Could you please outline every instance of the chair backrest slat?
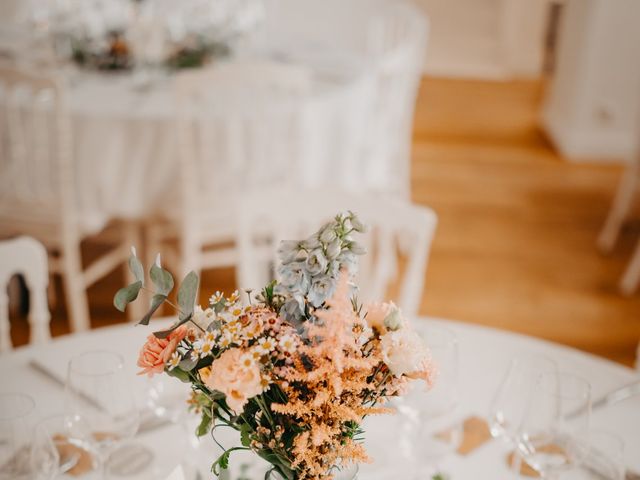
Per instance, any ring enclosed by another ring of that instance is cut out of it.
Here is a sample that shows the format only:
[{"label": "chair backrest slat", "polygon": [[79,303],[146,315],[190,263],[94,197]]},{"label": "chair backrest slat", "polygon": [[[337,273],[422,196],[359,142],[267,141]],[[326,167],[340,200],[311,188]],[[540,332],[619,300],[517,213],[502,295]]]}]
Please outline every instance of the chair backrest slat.
[{"label": "chair backrest slat", "polygon": [[34,239],[29,237],[20,237],[0,242],[0,353],[11,349],[10,327],[8,314],[9,300],[7,293],[7,286],[12,277],[19,274],[23,277],[30,294],[30,306],[29,317],[31,343],[38,344],[46,342],[50,339],[50,314],[47,303],[48,269],[47,251],[44,246]]},{"label": "chair backrest slat", "polygon": [[[265,264],[265,254],[271,264],[278,264],[276,253],[280,240],[304,239],[316,231],[326,221],[334,217],[338,213],[348,210],[355,212],[370,228],[368,232],[358,236],[357,240],[368,250],[368,254],[360,258],[359,274],[356,280],[360,287],[359,299],[363,301],[380,301],[386,299],[391,285],[399,283],[397,302],[408,315],[416,315],[420,306],[428,257],[433,236],[437,223],[437,217],[432,210],[397,199],[392,199],[377,195],[354,195],[336,191],[312,191],[297,189],[269,189],[252,193],[241,200],[239,212],[237,240],[239,255],[239,284],[256,289],[262,288],[265,278],[265,272],[260,270],[260,266]],[[265,239],[272,244],[269,249],[256,248],[256,238]],[[397,252],[406,260],[401,279]]]},{"label": "chair backrest slat", "polygon": [[64,218],[75,206],[73,176],[71,170],[72,155],[70,124],[64,99],[64,95],[58,79],[48,74],[9,66],[0,65],[0,158],[0,210],[38,211],[41,216]]}]

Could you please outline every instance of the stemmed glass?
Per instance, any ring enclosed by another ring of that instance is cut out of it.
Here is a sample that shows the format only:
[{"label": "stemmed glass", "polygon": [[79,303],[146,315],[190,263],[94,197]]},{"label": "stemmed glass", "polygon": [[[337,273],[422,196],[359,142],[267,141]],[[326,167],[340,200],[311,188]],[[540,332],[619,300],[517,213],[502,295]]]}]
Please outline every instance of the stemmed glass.
[{"label": "stemmed glass", "polygon": [[[516,448],[517,442],[518,430],[523,420],[528,401],[539,375],[545,372],[557,373],[557,366],[555,362],[546,356],[535,354],[519,354],[512,359],[500,385],[491,404],[489,415],[489,425],[492,436],[503,438],[510,447]],[[515,451],[511,467],[519,474],[521,457]]]},{"label": "stemmed glass", "polygon": [[456,417],[459,399],[458,376],[458,341],[456,335],[448,328],[437,325],[427,325],[417,327],[418,332],[429,349],[436,374],[435,384],[430,388],[422,381],[416,381],[406,399],[398,407],[401,412],[408,407],[414,410],[418,427],[416,444],[420,450],[416,452],[416,458],[420,459],[419,475],[428,478],[437,471],[439,463],[456,450],[460,443],[462,434],[462,425]]},{"label": "stemmed glass", "polygon": [[96,456],[92,453],[94,446],[94,441],[88,424],[80,417],[76,415],[67,416],[59,415],[44,419],[37,424],[34,431],[31,453],[31,464],[34,476],[39,480],[53,480],[61,477],[66,473],[76,476],[95,469],[94,461]]},{"label": "stemmed glass", "polygon": [[16,393],[5,393],[0,395],[0,480],[28,480],[32,479],[29,462],[29,442],[31,438],[31,423],[35,409],[35,402],[29,395]]},{"label": "stemmed glass", "polygon": [[588,441],[591,404],[591,388],[587,381],[575,375],[564,373],[545,372],[539,375],[535,387],[532,392],[518,433],[518,449],[526,462],[545,479],[552,479],[562,472],[571,469],[580,464],[588,452]]},{"label": "stemmed glass", "polygon": [[66,391],[66,410],[69,415],[78,415],[86,420],[90,427],[99,462],[102,478],[107,478],[107,463],[110,456],[122,442],[134,436],[139,426],[139,413],[135,404],[133,394],[123,370],[123,358],[116,353],[105,351],[93,351],[78,355],[69,361]]}]

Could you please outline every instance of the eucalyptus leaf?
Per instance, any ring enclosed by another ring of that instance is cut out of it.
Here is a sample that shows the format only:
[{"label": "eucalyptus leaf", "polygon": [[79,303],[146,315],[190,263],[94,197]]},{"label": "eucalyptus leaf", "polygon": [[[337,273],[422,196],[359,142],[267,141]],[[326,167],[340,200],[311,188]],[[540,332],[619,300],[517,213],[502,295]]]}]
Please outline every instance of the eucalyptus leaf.
[{"label": "eucalyptus leaf", "polygon": [[141,282],[142,286],[144,286],[145,280],[144,270],[143,266],[141,262],[135,254],[135,250],[133,250],[131,255],[130,255],[128,263],[130,271],[132,272],[137,281]]},{"label": "eucalyptus leaf", "polygon": [[154,294],[151,300],[150,306],[149,310],[138,323],[140,325],[148,325],[150,320],[152,316],[162,304],[163,304],[167,297],[166,295],[158,294]]},{"label": "eucalyptus leaf", "polygon": [[208,326],[206,330],[209,332],[213,332],[221,329],[222,323],[220,320],[213,320]]},{"label": "eucalyptus leaf", "polygon": [[196,366],[198,362],[198,358],[193,358],[189,355],[188,357],[180,361],[179,365],[180,369],[181,369],[188,372],[189,371],[193,370]]},{"label": "eucalyptus leaf", "polygon": [[221,312],[225,307],[226,303],[226,301],[225,299],[221,299],[221,300],[212,305],[212,307],[214,311],[216,314]]},{"label": "eucalyptus leaf", "polygon": [[174,280],[171,274],[156,263],[154,263],[150,270],[150,277],[156,288],[156,293],[161,294],[166,296],[170,293],[174,286]]},{"label": "eucalyptus leaf", "polygon": [[118,291],[114,297],[114,305],[119,311],[124,312],[127,304],[133,302],[138,296],[139,292],[142,287],[142,281],[137,281],[129,285],[118,290]]},{"label": "eucalyptus leaf", "polygon": [[177,299],[180,310],[179,318],[182,320],[193,313],[199,282],[198,275],[192,271],[187,274],[179,288]]},{"label": "eucalyptus leaf", "polygon": [[180,320],[168,329],[161,331],[155,332],[153,333],[156,338],[163,339],[167,337],[172,332],[180,326],[186,323],[191,320],[192,316],[192,314],[190,314],[190,315]]},{"label": "eucalyptus leaf", "polygon": [[174,377],[180,380],[181,382],[186,383],[190,383],[190,377],[188,373],[184,371],[179,368],[174,368],[170,370],[166,370],[166,373],[170,376]]}]

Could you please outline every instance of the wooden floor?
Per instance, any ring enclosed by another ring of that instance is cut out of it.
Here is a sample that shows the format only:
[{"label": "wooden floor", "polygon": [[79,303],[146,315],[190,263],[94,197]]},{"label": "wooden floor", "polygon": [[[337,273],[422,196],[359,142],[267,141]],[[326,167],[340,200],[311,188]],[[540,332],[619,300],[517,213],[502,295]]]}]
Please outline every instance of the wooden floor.
[{"label": "wooden floor", "polygon": [[[640,333],[640,293],[628,299],[617,293],[616,285],[640,230],[637,224],[626,231],[612,256],[602,256],[595,250],[595,239],[606,213],[621,170],[614,166],[571,164],[558,157],[538,130],[536,116],[543,86],[541,82],[516,82],[502,83],[433,79],[426,79],[423,83],[416,113],[412,177],[413,200],[436,209],[440,220],[427,277],[422,313],[526,333],[577,347],[631,365]],[[115,273],[90,290],[93,324],[97,326],[124,320],[111,306],[111,297],[122,281],[122,274]],[[205,273],[202,292],[234,288],[233,270]],[[55,306],[53,329],[55,334],[68,332],[63,306]],[[17,321],[13,333],[16,341],[25,342],[26,334],[23,321]]]}]

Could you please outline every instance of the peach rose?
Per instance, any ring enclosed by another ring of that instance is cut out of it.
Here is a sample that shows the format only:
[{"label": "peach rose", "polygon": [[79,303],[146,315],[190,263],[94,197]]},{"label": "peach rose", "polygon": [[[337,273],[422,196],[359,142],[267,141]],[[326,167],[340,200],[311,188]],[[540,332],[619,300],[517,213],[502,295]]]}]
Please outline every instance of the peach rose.
[{"label": "peach rose", "polygon": [[164,339],[159,339],[152,334],[147,337],[147,341],[140,351],[137,364],[142,370],[138,373],[139,375],[146,374],[150,377],[155,374],[164,372],[165,364],[176,350],[177,346],[187,333],[187,328],[183,325],[172,332]]},{"label": "peach rose", "polygon": [[249,367],[245,367],[241,366],[241,358],[245,352],[237,347],[226,351],[217,359],[212,363],[210,371],[200,371],[202,379],[207,387],[225,394],[228,406],[237,414],[241,413],[245,405],[249,399],[263,392],[259,367],[256,363]]}]

